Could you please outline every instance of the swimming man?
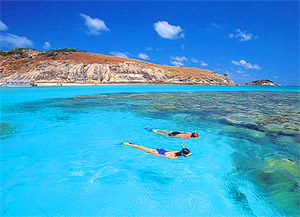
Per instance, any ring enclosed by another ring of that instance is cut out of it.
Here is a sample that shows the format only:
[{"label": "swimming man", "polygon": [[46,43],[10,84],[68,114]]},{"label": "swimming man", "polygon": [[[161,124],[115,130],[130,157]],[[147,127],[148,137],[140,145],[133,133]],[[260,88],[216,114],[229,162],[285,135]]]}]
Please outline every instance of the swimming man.
[{"label": "swimming man", "polygon": [[185,139],[193,138],[195,139],[199,138],[199,136],[196,130],[192,133],[190,132],[174,131],[165,130],[157,129],[152,129],[152,131],[158,134],[165,136],[171,137],[175,137]]}]

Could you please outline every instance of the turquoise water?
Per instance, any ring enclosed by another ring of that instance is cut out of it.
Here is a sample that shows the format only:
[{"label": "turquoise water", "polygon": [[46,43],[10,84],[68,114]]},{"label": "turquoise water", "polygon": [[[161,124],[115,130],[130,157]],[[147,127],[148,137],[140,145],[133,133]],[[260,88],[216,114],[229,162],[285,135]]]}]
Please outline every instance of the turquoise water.
[{"label": "turquoise water", "polygon": [[[107,86],[14,88],[1,88],[1,216],[68,216],[72,215],[81,216],[200,216],[296,216],[300,214],[299,206],[300,152],[299,124],[300,110],[299,100],[300,94],[298,87],[210,87],[188,86]],[[127,140],[149,147],[179,150],[182,142],[194,153],[191,157],[172,160],[148,155],[139,150],[119,144]],[[202,138],[196,140],[183,140],[159,136],[144,129],[145,125],[163,129],[191,131],[196,128]]]}]

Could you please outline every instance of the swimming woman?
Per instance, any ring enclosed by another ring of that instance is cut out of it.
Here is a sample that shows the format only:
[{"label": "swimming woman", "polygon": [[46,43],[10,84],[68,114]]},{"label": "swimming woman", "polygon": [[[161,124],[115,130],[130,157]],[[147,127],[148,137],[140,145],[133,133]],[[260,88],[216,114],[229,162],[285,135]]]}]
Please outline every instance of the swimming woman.
[{"label": "swimming woman", "polygon": [[144,151],[148,153],[149,154],[158,156],[163,157],[165,157],[171,159],[177,159],[179,156],[188,157],[192,154],[189,149],[185,148],[183,144],[182,145],[182,150],[180,151],[174,151],[168,150],[161,148],[153,149],[142,146],[141,145],[133,144],[129,142],[125,142],[124,145],[127,145]]},{"label": "swimming woman", "polygon": [[185,139],[193,138],[195,139],[199,138],[199,136],[196,130],[192,133],[190,132],[174,131],[165,130],[157,129],[151,129],[151,131],[161,135],[171,137],[175,137]]}]

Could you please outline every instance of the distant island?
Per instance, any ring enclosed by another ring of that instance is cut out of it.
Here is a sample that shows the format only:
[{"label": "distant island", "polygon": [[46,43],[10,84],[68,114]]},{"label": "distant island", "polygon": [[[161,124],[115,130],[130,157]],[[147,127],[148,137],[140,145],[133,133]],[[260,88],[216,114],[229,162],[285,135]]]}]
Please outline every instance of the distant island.
[{"label": "distant island", "polygon": [[[226,86],[233,85],[238,85],[229,78],[227,74],[220,74],[206,69],[185,67],[179,67],[155,64],[139,60],[99,54],[82,51],[70,48],[49,50],[50,51],[41,51],[32,49],[18,48],[17,49],[5,50],[0,50],[0,83],[5,83],[9,81],[28,81],[32,83],[40,85],[45,84],[49,85],[54,84],[58,84],[62,85],[69,84],[183,84],[206,85],[222,85]],[[265,83],[258,84],[251,82],[245,85],[265,85]]]},{"label": "distant island", "polygon": [[280,86],[282,85],[273,82],[273,81],[267,79],[263,80],[257,80],[243,84],[246,85],[251,85],[266,86]]}]

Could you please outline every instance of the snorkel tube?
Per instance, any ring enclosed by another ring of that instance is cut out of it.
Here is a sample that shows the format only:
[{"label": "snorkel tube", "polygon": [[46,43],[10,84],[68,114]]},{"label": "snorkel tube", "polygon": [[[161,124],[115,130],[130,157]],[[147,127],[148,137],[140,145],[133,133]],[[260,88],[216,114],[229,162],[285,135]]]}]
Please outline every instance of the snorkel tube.
[{"label": "snorkel tube", "polygon": [[[183,150],[182,150],[179,152],[183,155],[181,156],[188,157],[192,155],[192,153],[191,152],[187,154],[184,153]],[[188,149],[186,148],[184,148],[186,147],[182,144],[181,143],[182,149]]]}]

